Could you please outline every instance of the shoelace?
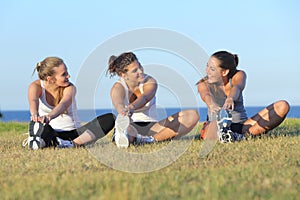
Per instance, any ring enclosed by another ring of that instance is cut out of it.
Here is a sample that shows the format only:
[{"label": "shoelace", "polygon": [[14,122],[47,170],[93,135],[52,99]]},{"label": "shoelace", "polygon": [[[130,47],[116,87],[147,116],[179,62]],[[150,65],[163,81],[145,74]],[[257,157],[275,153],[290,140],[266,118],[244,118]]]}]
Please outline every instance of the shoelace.
[{"label": "shoelace", "polygon": [[[27,138],[24,139],[22,143],[22,147],[26,147],[28,144],[28,135]],[[25,133],[23,134],[29,135],[29,133]]]}]

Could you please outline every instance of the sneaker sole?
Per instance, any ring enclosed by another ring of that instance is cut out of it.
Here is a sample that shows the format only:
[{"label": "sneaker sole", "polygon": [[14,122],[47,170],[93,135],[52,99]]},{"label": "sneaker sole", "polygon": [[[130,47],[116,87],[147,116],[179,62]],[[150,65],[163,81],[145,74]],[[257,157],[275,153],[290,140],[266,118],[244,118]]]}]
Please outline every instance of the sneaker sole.
[{"label": "sneaker sole", "polygon": [[125,148],[129,147],[129,141],[126,135],[126,132],[128,127],[130,123],[129,117],[128,116],[118,115],[115,122],[115,126],[119,133],[120,133],[119,138],[115,138],[115,140],[117,147],[121,148]]},{"label": "sneaker sole", "polygon": [[36,150],[40,148],[41,140],[41,136],[44,129],[43,125],[39,122],[35,122],[31,121],[29,125],[29,132],[28,145],[29,149]]},{"label": "sneaker sole", "polygon": [[126,135],[124,134],[120,134],[120,137],[116,140],[116,144],[118,148],[128,148],[129,146],[129,141]]},{"label": "sneaker sole", "polygon": [[217,118],[218,133],[219,141],[222,143],[232,143],[233,141],[233,136],[227,131],[225,134],[223,131],[224,127],[226,130],[231,125],[232,121],[232,117],[230,113],[225,110],[222,109],[219,114],[219,119]]},{"label": "sneaker sole", "polygon": [[124,116],[119,114],[116,119],[115,124],[115,125],[118,129],[119,131],[124,132],[126,131],[130,123],[129,117],[128,116]]},{"label": "sneaker sole", "polygon": [[223,133],[221,136],[220,141],[222,143],[233,143],[234,141],[234,139],[232,133],[228,132],[227,133]]}]

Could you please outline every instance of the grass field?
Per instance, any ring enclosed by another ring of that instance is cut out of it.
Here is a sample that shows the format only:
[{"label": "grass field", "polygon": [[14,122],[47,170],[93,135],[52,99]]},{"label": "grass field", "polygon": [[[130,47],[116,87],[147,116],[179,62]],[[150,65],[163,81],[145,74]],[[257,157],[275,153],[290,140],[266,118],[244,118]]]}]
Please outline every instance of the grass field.
[{"label": "grass field", "polygon": [[[86,148],[70,149],[47,149],[32,151],[21,147],[21,142],[27,136],[22,133],[27,132],[27,123],[0,123],[0,150],[1,154],[0,165],[0,199],[142,199],[281,199],[300,199],[300,119],[286,119],[282,125],[262,137],[231,144],[216,144],[211,152],[204,158],[199,158],[199,152],[203,144],[202,140],[190,140],[187,147],[181,156],[177,159],[164,156],[152,159],[148,164],[153,165],[169,159],[174,160],[166,166],[150,172],[138,173],[130,173],[113,169],[99,162],[94,153],[90,153],[95,149]],[[170,142],[128,148],[124,150],[118,150],[126,153],[139,154],[158,151],[169,146]],[[99,151],[107,155],[106,146],[112,149],[117,148],[108,142],[102,140],[98,143],[100,147]],[[137,167],[138,161],[128,159],[127,165]],[[192,132],[187,138],[193,138],[196,132]],[[112,162],[120,158],[111,157]],[[180,141],[170,141],[175,143]],[[163,155],[168,155],[166,151]]]}]

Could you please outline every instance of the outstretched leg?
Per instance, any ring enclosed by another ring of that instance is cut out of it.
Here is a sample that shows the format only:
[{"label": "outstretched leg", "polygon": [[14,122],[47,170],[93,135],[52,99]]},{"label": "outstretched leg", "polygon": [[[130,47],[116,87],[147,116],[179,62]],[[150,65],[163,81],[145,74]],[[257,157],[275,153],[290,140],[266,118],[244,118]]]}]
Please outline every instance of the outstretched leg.
[{"label": "outstretched leg", "polygon": [[259,135],[273,129],[274,128],[281,124],[284,119],[289,111],[290,107],[287,101],[283,100],[280,100],[268,106],[259,112],[255,115],[244,122],[243,131],[243,133],[249,133],[252,135]]},{"label": "outstretched leg", "polygon": [[165,119],[153,125],[150,130],[150,134],[153,135],[154,139],[157,141],[161,141],[173,138],[173,137],[180,136],[184,135],[190,132],[198,122],[199,120],[199,115],[197,111],[195,110],[185,110],[183,111],[182,111],[172,115]]},{"label": "outstretched leg", "polygon": [[80,145],[87,144],[85,143],[91,142],[103,137],[107,134],[114,128],[115,121],[115,117],[112,113],[109,113],[99,116],[81,127],[82,128],[77,129],[79,136],[73,140],[74,143]]}]

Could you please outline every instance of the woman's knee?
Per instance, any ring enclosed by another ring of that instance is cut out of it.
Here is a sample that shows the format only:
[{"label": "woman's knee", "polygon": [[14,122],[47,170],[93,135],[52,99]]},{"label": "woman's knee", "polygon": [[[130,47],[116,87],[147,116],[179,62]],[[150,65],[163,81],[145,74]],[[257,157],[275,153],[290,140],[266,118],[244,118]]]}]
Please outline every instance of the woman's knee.
[{"label": "woman's knee", "polygon": [[199,113],[195,110],[191,110],[190,113],[191,111],[191,115],[194,120],[194,121],[198,122],[200,118],[200,117]]},{"label": "woman's knee", "polygon": [[183,115],[185,118],[184,122],[185,121],[188,123],[194,124],[198,122],[200,118],[199,113],[195,110],[186,110],[181,112],[183,112]]},{"label": "woman's knee", "polygon": [[275,102],[274,105],[275,112],[280,116],[282,117],[286,115],[289,112],[290,108],[290,107],[289,103],[285,100],[282,100]]}]

